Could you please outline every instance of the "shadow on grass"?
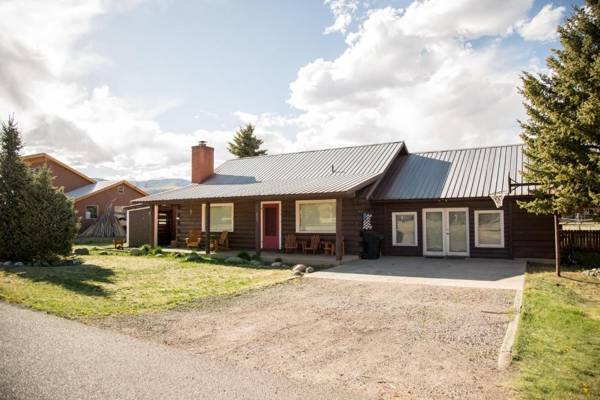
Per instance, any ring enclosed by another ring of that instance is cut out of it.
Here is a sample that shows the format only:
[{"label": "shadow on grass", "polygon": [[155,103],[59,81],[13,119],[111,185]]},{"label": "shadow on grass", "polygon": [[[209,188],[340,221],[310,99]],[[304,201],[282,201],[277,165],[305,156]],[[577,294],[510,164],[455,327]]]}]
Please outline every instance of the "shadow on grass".
[{"label": "shadow on grass", "polygon": [[82,295],[107,297],[110,293],[97,283],[113,283],[111,278],[114,274],[114,270],[91,264],[84,264],[77,266],[45,267],[25,267],[13,268],[1,267],[4,272],[35,282],[44,282],[59,286]]}]

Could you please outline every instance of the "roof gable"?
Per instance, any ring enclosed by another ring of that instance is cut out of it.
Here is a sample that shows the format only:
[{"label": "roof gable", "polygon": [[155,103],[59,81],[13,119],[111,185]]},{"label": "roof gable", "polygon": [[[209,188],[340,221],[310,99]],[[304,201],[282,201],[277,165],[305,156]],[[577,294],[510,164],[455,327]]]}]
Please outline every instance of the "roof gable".
[{"label": "roof gable", "polygon": [[139,193],[141,196],[145,196],[148,194],[141,189],[125,180],[121,180],[119,181],[99,181],[92,184],[81,187],[66,193],[66,195],[76,201],[84,199],[113,188],[120,185],[124,185]]},{"label": "roof gable", "polygon": [[[53,164],[70,173],[90,183],[95,183],[96,181],[86,175],[64,163],[46,153],[39,153],[23,156],[22,159],[29,165],[40,163],[41,164],[46,163],[51,166]],[[58,171],[52,171],[56,173]]]}]

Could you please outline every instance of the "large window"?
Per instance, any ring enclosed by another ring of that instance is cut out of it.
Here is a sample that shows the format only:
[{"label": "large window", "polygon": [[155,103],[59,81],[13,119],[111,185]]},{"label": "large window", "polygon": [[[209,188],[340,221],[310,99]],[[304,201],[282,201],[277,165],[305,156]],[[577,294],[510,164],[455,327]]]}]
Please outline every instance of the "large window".
[{"label": "large window", "polygon": [[98,206],[94,206],[96,205],[92,206],[86,206],[85,211],[85,218],[88,219],[97,219],[98,217]]},{"label": "large window", "polygon": [[394,212],[392,215],[392,230],[393,246],[417,246],[417,212]]},{"label": "large window", "polygon": [[492,211],[475,211],[475,243],[476,247],[504,247],[504,234],[503,211],[490,210]]},{"label": "large window", "polygon": [[336,200],[307,200],[305,201],[296,201],[296,231],[299,233],[336,233]]},{"label": "large window", "polygon": [[[216,203],[210,205],[210,231],[213,232],[223,232],[221,231],[233,232],[234,228],[234,203]],[[205,221],[204,217],[206,208],[205,204],[202,205],[202,230],[205,231]]]}]

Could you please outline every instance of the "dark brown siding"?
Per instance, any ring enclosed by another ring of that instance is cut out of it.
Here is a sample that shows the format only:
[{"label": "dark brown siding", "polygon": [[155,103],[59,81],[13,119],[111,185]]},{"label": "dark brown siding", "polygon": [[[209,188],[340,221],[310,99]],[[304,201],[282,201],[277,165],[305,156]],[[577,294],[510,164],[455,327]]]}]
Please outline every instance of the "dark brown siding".
[{"label": "dark brown siding", "polygon": [[80,219],[81,226],[80,231],[81,232],[97,221],[95,220],[91,220],[85,219],[85,208],[88,206],[98,206],[98,218],[105,214],[108,206],[112,203],[113,207],[126,206],[130,205],[132,200],[140,198],[140,193],[132,189],[126,185],[123,185],[124,189],[123,193],[118,192],[118,186],[99,192],[91,196],[75,202],[75,208],[76,214]]},{"label": "dark brown siding", "polygon": [[[53,162],[42,157],[27,160],[27,164],[32,168],[37,168],[42,167],[46,162],[54,177],[52,183],[57,187],[63,187],[65,193],[86,185],[92,184],[91,182],[85,179],[60,165]],[[139,193],[137,197],[140,197]]]},{"label": "dark brown siding", "polygon": [[521,208],[514,201],[513,204],[513,246],[514,250],[513,255],[517,258],[554,258],[554,221],[552,215],[534,215]]},{"label": "dark brown siding", "polygon": [[146,207],[146,208],[130,210],[128,217],[128,247],[138,247],[145,244],[151,244],[152,238],[151,239],[152,221],[150,208]]},{"label": "dark brown siding", "polygon": [[[230,246],[234,249],[242,249],[253,250],[255,246],[255,201],[235,201],[234,206],[234,231],[230,233]],[[342,204],[343,220],[343,230],[346,254],[360,254],[362,247],[360,233],[362,225],[362,212],[369,210],[368,204],[362,197],[354,199],[344,199]],[[191,230],[200,231],[202,226],[201,219],[202,203],[188,203],[181,206],[178,213],[179,219],[177,230],[178,245],[183,246],[186,238]],[[281,200],[281,224],[282,242],[287,234],[295,234],[295,200]],[[335,241],[335,234],[320,234],[323,240]],[[311,234],[296,234],[299,241],[310,239]],[[266,199],[262,201],[277,201],[281,199]]]}]

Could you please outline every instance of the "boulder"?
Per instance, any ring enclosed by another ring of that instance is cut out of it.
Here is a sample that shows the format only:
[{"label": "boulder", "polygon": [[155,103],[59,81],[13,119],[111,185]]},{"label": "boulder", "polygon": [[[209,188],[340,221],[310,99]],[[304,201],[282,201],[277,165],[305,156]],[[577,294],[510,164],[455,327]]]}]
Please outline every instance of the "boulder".
[{"label": "boulder", "polygon": [[303,276],[303,272],[299,271],[294,271],[293,274],[295,276]]},{"label": "boulder", "polygon": [[225,259],[226,264],[227,263],[231,263],[240,264],[244,262],[244,261],[242,258],[233,256]]},{"label": "boulder", "polygon": [[10,261],[6,261],[1,265],[5,266],[9,266],[8,267],[12,266],[12,262]]},{"label": "boulder", "polygon": [[296,264],[292,269],[293,273],[298,272],[304,273],[306,270],[306,265],[302,264]]},{"label": "boulder", "polygon": [[256,260],[251,260],[250,263],[251,265],[256,266],[261,266],[264,264],[260,261]]},{"label": "boulder", "polygon": [[73,259],[71,262],[72,265],[81,265],[82,263],[83,262],[79,259]]},{"label": "boulder", "polygon": [[77,248],[72,252],[76,255],[89,255],[90,253],[88,249],[86,248]]},{"label": "boulder", "polygon": [[312,273],[314,272],[314,268],[310,266],[308,266],[305,271],[307,273]]},{"label": "boulder", "polygon": [[278,262],[273,262],[271,265],[271,267],[278,268],[282,267],[284,263],[276,261]]},{"label": "boulder", "polygon": [[141,250],[137,248],[133,248],[129,251],[132,256],[141,256],[143,254],[142,250]]},{"label": "boulder", "polygon": [[23,267],[24,265],[24,263],[22,262],[16,262],[12,265],[15,267]]},{"label": "boulder", "polygon": [[156,257],[164,257],[164,254],[160,253],[159,253],[154,256]]}]

